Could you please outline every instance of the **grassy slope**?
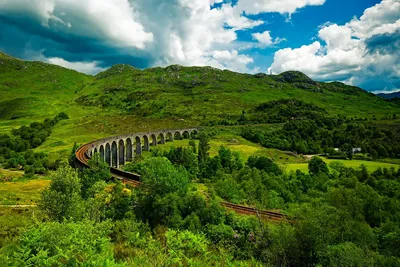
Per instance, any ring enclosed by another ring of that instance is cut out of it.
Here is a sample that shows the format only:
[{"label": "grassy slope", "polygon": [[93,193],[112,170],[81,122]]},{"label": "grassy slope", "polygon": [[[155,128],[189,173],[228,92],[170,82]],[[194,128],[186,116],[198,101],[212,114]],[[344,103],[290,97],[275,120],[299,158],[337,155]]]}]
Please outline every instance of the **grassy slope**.
[{"label": "grassy slope", "polygon": [[[305,75],[297,77],[298,73],[292,71],[292,76],[282,78],[285,74],[277,76],[242,74],[205,67],[192,67],[170,66],[166,68],[155,68],[142,71],[123,65],[118,65],[96,76],[93,83],[83,88],[78,94],[82,103],[89,103],[100,106],[114,105],[138,114],[155,118],[176,117],[195,122],[220,117],[227,117],[240,114],[242,110],[246,110],[259,103],[282,98],[295,98],[313,103],[324,108],[331,114],[340,114],[370,118],[374,115],[381,117],[399,112],[400,108],[358,88],[336,83],[325,84],[313,82]],[[137,104],[133,107],[125,104],[133,102]]]},{"label": "grassy slope", "polygon": [[[364,164],[367,168],[370,171],[374,171],[380,167],[383,168],[395,168],[396,170],[400,168],[400,165],[382,162],[371,161],[355,160],[340,160],[321,158],[328,164],[332,162],[339,162],[343,163],[346,167],[356,168],[360,167],[360,165]],[[298,169],[306,173],[308,173],[308,164],[306,163],[291,163],[287,164],[281,166],[285,169],[288,173],[290,171],[294,171]]]},{"label": "grassy slope", "polygon": [[32,205],[37,204],[40,198],[41,191],[48,187],[50,183],[50,180],[40,179],[33,180],[29,180],[13,182],[6,182],[0,183],[0,205]]},{"label": "grassy slope", "polygon": [[87,141],[100,136],[108,135],[108,133],[103,134],[97,129],[85,126],[89,122],[93,116],[99,119],[106,114],[106,111],[95,107],[85,107],[77,104],[74,100],[76,92],[86,84],[90,82],[93,78],[75,71],[66,69],[61,67],[40,62],[28,62],[12,58],[0,53],[0,133],[8,133],[13,128],[28,124],[34,121],[38,121],[54,116],[60,112],[64,111],[69,115],[70,120],[61,122],[55,128],[52,135],[41,148],[47,151],[49,150],[57,152],[70,150],[74,142],[82,140],[82,142]]},{"label": "grassy slope", "polygon": [[[218,151],[221,145],[228,148],[232,151],[239,152],[243,160],[247,161],[248,157],[253,155],[269,157],[275,161],[282,163],[303,163],[307,161],[302,157],[297,157],[290,155],[288,155],[281,151],[276,149],[265,148],[258,144],[250,142],[239,136],[232,134],[223,133],[218,135],[209,142],[210,146],[210,156],[212,157],[218,155]],[[173,142],[168,142],[163,145],[158,145],[157,148],[162,151],[169,151],[171,147],[189,147],[189,142],[188,138],[183,140],[176,140]],[[151,154],[149,152],[145,152],[144,156],[148,156]],[[198,141],[195,142],[198,144]]]},{"label": "grassy slope", "polygon": [[389,103],[362,90],[337,83],[327,84],[313,82],[303,74],[292,72],[277,76],[242,74],[205,67],[190,67],[172,66],[165,68],[155,68],[142,71],[125,65],[117,65],[94,77],[56,66],[39,62],[28,62],[19,60],[0,53],[0,133],[7,133],[13,128],[53,116],[62,111],[70,115],[70,120],[60,122],[53,130],[52,136],[37,150],[68,154],[74,142],[82,143],[110,135],[138,131],[199,125],[202,121],[232,117],[260,102],[283,98],[296,98],[316,104],[327,109],[330,114],[345,114],[349,116],[370,117],[375,114],[378,118],[396,113],[400,115],[400,107]]},{"label": "grassy slope", "polygon": [[[308,163],[306,158],[299,156],[288,155],[281,151],[276,149],[265,148],[259,145],[246,140],[237,135],[226,133],[221,133],[211,140],[210,141],[210,157],[217,156],[219,147],[223,146],[230,149],[240,153],[244,162],[247,161],[248,157],[252,155],[263,156],[271,158],[287,172],[294,171],[298,169],[308,174]],[[347,167],[357,168],[363,163],[369,170],[373,171],[380,167],[383,168],[391,168],[400,169],[400,162],[396,159],[387,159],[379,161],[349,160],[338,160],[322,158],[327,164],[334,162],[341,162]],[[176,140],[173,142],[168,142],[163,145],[158,145],[157,148],[162,151],[169,151],[171,147],[189,147],[189,140],[186,139],[182,140]],[[144,152],[144,157],[150,156],[151,152]]]}]

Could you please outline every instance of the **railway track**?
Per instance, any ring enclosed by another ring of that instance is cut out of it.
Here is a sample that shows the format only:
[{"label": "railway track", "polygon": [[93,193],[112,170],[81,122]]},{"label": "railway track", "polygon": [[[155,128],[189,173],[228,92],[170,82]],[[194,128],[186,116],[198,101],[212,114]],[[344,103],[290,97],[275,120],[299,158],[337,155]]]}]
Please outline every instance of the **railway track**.
[{"label": "railway track", "polygon": [[[287,215],[276,212],[262,210],[258,210],[254,208],[246,206],[231,203],[227,202],[221,202],[222,206],[239,214],[250,215],[256,216],[264,220],[270,220],[275,221],[288,220]],[[110,167],[111,175],[116,179],[121,180],[124,184],[129,184],[135,187],[140,186],[140,175],[134,174]],[[88,162],[91,159],[87,153],[88,148],[93,142],[80,146],[75,153],[76,158],[79,162],[79,163],[85,167],[89,167]]]},{"label": "railway track", "polygon": [[[138,186],[142,183],[140,181],[130,178],[129,178],[125,176],[130,176],[128,172],[121,171],[121,170],[110,167],[110,171],[112,175],[115,179],[121,180],[123,183],[132,185],[133,186]],[[88,163],[90,159],[90,158],[87,153],[88,148],[92,143],[93,142],[86,144],[77,149],[76,153],[75,154],[76,158],[83,166],[88,167],[89,167]]]},{"label": "railway track", "polygon": [[231,203],[227,202],[221,202],[221,205],[226,208],[235,211],[236,213],[248,215],[253,215],[258,217],[262,219],[269,220],[277,221],[286,220],[288,219],[287,215],[275,212],[262,210],[258,210],[254,208],[246,206]]}]

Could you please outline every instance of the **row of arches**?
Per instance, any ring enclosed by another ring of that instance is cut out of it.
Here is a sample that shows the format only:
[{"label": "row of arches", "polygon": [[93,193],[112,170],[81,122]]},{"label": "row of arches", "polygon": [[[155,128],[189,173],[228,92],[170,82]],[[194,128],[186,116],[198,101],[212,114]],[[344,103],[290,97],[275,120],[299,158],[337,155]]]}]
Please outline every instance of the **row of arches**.
[{"label": "row of arches", "polygon": [[97,153],[101,159],[105,161],[110,167],[118,168],[120,165],[124,165],[125,163],[133,160],[135,155],[141,155],[143,151],[149,151],[151,147],[157,146],[159,144],[163,144],[177,140],[193,138],[197,135],[197,130],[183,130],[181,131],[169,132],[153,133],[142,135],[125,136],[126,137],[106,142],[95,147],[90,152],[90,157]]}]

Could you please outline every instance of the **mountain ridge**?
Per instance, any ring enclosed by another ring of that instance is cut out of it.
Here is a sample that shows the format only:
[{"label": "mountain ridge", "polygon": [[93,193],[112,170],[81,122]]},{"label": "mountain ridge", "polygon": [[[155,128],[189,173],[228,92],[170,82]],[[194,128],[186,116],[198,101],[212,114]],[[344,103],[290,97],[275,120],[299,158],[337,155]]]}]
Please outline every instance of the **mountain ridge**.
[{"label": "mountain ridge", "polygon": [[[272,74],[260,73],[252,74],[237,72],[226,69],[221,69],[209,66],[186,66],[175,64],[164,67],[156,67],[141,69],[136,68],[131,65],[127,64],[116,64],[111,66],[105,70],[94,75],[88,74],[83,73],[66,67],[46,62],[34,60],[35,61],[25,60],[19,59],[7,54],[0,51],[0,58],[19,61],[22,63],[34,63],[46,66],[51,66],[59,68],[76,72],[83,75],[90,76],[97,78],[105,78],[105,76],[111,76],[117,72],[130,71],[134,72],[149,71],[151,72],[159,70],[164,70],[168,72],[179,71],[183,69],[204,70],[206,71],[227,72],[240,75],[252,76],[260,78],[270,77],[278,81],[293,83],[300,82],[304,82],[310,84],[315,85],[322,82],[315,81],[302,72],[292,70],[283,72],[279,74]],[[340,83],[346,86],[349,86],[335,80],[335,82],[331,83]],[[362,88],[356,87],[364,91],[366,91]]]},{"label": "mountain ridge", "polygon": [[398,92],[386,93],[378,93],[377,95],[383,98],[387,99],[400,98],[400,91],[396,91]]},{"label": "mountain ridge", "polygon": [[[86,74],[66,67],[41,61],[29,61],[16,58],[0,51],[0,58],[11,60],[16,60],[22,63],[27,63],[38,64],[44,66],[50,66],[75,72],[86,76],[90,76],[98,79],[102,79],[122,72],[129,71],[133,73],[148,72],[163,70],[167,72],[176,72],[185,69],[189,69],[197,71],[199,70],[208,71],[213,71],[221,73],[232,73],[232,74],[248,76],[259,78],[271,78],[277,81],[286,82],[293,84],[299,83],[303,83],[316,86],[319,84],[325,84],[340,85],[340,87],[350,87],[358,89],[364,92],[369,92],[357,86],[350,86],[338,81],[327,83],[315,81],[305,74],[299,71],[292,70],[283,72],[279,74],[272,74],[260,73],[252,74],[237,72],[226,69],[221,69],[208,66],[186,66],[175,64],[164,67],[155,67],[143,69],[139,69],[127,64],[116,64],[95,75]],[[303,85],[298,88],[308,88]],[[382,96],[386,94],[376,94]]]}]

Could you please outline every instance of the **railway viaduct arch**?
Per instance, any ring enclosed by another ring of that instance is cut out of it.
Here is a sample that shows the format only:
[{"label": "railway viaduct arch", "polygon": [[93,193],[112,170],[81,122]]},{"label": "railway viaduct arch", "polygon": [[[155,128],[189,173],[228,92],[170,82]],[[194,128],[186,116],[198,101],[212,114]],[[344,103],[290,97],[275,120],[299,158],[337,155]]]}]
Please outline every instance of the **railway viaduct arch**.
[{"label": "railway viaduct arch", "polygon": [[[133,159],[135,155],[140,155],[143,150],[149,150],[151,146],[156,146],[175,139],[188,138],[198,133],[198,128],[187,128],[189,129],[167,130],[123,135],[106,138],[91,142],[82,146],[75,151],[76,159],[76,167],[84,168],[89,167],[88,162],[92,156],[96,153],[110,166],[110,170],[114,177],[134,186],[139,186],[141,178],[140,175],[128,172],[118,169],[119,165],[125,162]],[[262,219],[267,219],[279,221],[283,219],[286,220],[289,218],[285,215],[280,213],[267,211],[259,211],[251,207],[238,205],[226,202],[221,202],[221,205],[238,213],[258,216]]]},{"label": "railway viaduct arch", "polygon": [[105,161],[110,167],[117,168],[121,165],[123,165],[128,161],[132,161],[136,155],[141,155],[143,151],[148,151],[155,146],[176,140],[193,137],[198,134],[198,128],[185,128],[187,129],[166,130],[129,134],[110,137],[91,142],[86,151],[87,155],[91,158],[96,152],[101,159]]}]

